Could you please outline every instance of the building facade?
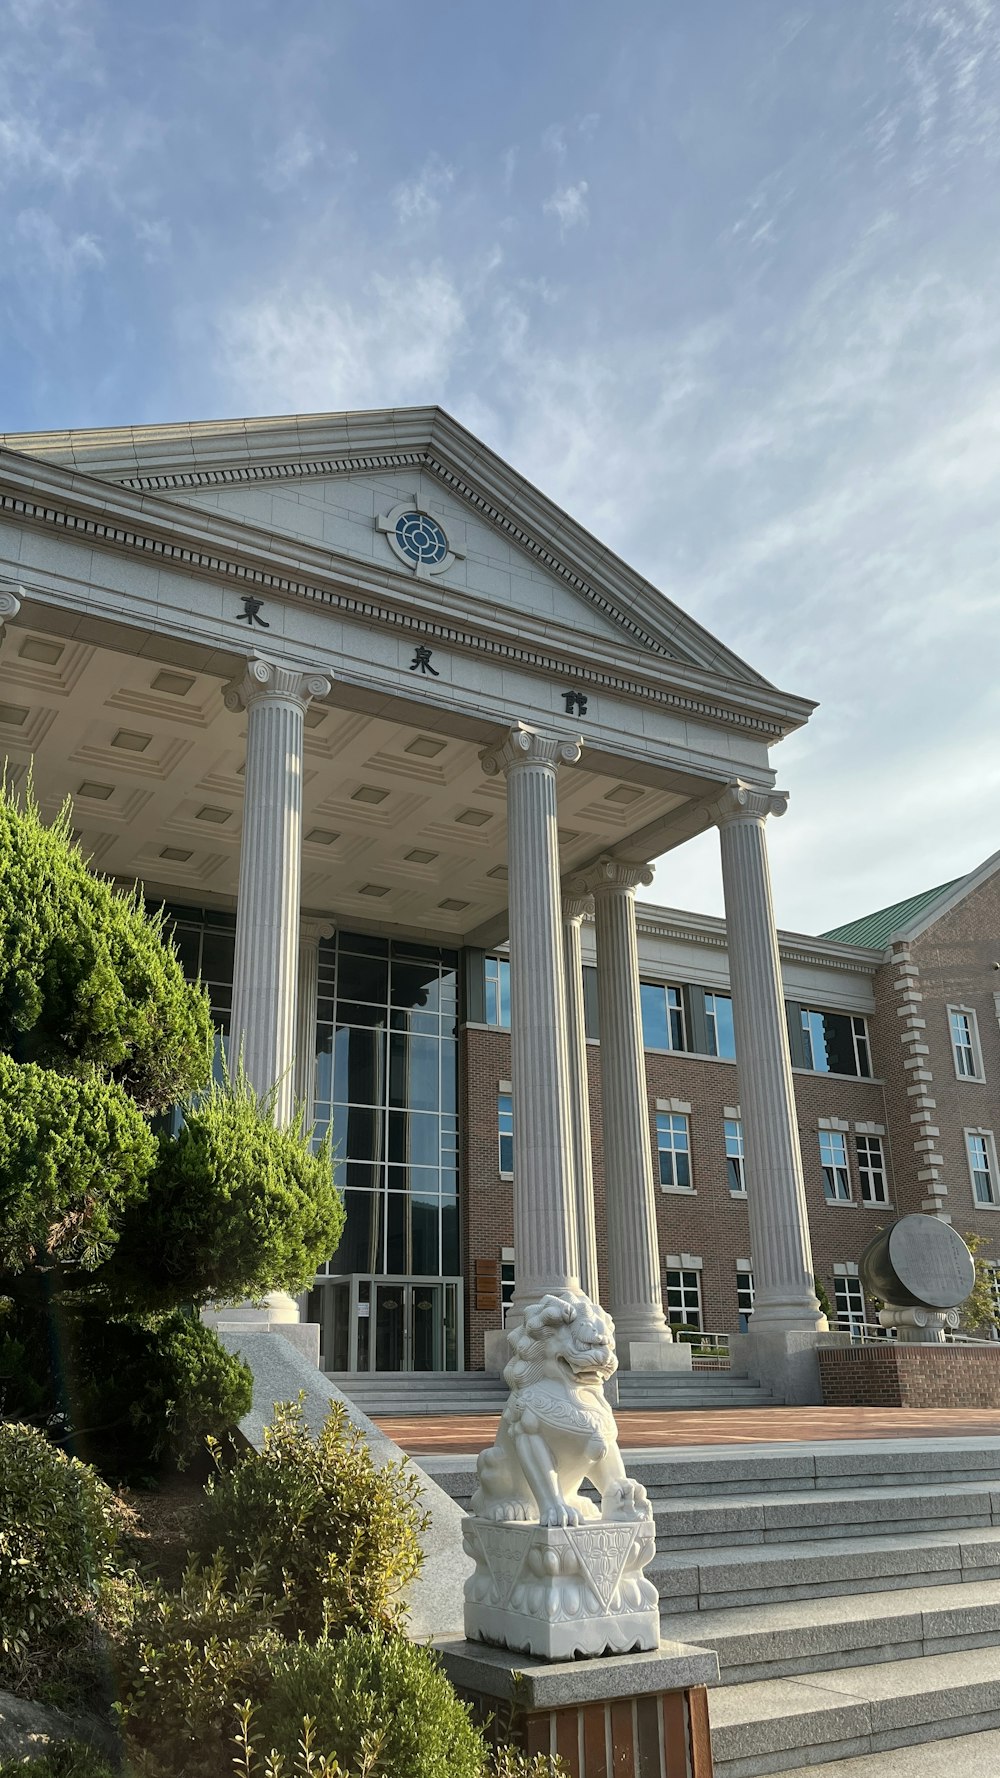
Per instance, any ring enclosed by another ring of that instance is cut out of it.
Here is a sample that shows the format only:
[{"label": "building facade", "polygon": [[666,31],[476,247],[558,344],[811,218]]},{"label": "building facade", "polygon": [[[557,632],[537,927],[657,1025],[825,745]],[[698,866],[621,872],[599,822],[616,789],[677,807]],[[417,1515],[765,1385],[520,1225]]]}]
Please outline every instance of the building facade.
[{"label": "building facade", "polygon": [[[766,820],[783,811],[769,749],[809,717],[809,703],[776,690],[436,408],[0,438],[0,732],[14,785],[28,780],[49,813],[71,797],[77,832],[95,867],[169,905],[185,966],[208,982],[220,1034],[286,1119],[296,1099],[335,1139],[348,1231],[309,1299],[330,1368],[460,1368],[481,1362],[485,1334],[538,1290],[583,1281],[615,1314],[623,1362],[668,1362],[671,1322],[726,1329],[753,1311],[752,1332],[807,1333],[821,1324],[812,1278],[840,1279],[845,1313],[856,1312],[851,1267],[878,1215],[926,1201],[956,1213],[955,1155],[970,1157],[974,1215],[986,1226],[997,1179],[990,1106],[996,1045],[963,921],[993,880],[939,907],[936,927],[888,933],[893,946],[776,936],[767,870]],[[650,862],[711,824],[719,830],[728,925],[637,905]],[[951,1034],[940,1057],[922,1007],[944,993]],[[943,1078],[960,1050],[970,1071]]]}]

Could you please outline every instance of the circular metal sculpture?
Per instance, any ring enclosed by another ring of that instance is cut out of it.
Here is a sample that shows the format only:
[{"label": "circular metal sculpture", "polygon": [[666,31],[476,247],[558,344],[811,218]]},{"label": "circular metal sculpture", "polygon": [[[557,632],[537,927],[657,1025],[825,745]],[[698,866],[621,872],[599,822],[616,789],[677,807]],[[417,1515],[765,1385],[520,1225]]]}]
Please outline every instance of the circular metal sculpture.
[{"label": "circular metal sculpture", "polygon": [[911,1214],[884,1228],[868,1246],[859,1263],[859,1272],[865,1289],[895,1307],[942,1311],[957,1308],[969,1295],[975,1283],[975,1265],[967,1245],[952,1227],[934,1216]]}]

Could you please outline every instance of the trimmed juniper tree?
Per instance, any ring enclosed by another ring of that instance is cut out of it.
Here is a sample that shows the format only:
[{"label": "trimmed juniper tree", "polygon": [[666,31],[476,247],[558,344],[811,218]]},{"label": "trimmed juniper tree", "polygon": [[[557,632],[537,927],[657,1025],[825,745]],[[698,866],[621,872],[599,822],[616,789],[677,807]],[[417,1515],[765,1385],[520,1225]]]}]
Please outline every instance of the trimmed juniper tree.
[{"label": "trimmed juniper tree", "polygon": [[[20,804],[6,787],[0,793],[0,1414],[32,1419],[108,1469],[131,1470],[190,1455],[209,1433],[224,1431],[249,1405],[249,1374],[201,1323],[195,1311],[203,1304],[304,1288],[338,1244],[344,1219],[327,1145],[314,1154],[302,1124],[282,1130],[242,1078],[221,1086],[212,1083],[213,1031],[207,995],[200,985],[186,982],[163,916],[148,912],[138,891],[126,895],[91,871],[70,834],[68,810],[47,826],[30,794]],[[179,1128],[162,1114],[181,1106]]]}]

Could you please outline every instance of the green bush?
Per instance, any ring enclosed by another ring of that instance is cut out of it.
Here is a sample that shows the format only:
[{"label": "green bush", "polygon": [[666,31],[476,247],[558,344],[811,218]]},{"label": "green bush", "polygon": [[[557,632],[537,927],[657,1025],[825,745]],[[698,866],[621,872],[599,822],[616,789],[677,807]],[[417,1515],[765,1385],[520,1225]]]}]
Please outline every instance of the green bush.
[{"label": "green bush", "polygon": [[147,1301],[225,1301],[260,1296],[275,1288],[297,1293],[312,1283],[318,1268],[338,1247],[344,1224],[342,1201],[335,1187],[329,1143],[313,1153],[300,1128],[280,1129],[273,1123],[270,1103],[262,1102],[242,1078],[213,1087],[187,1113],[177,1136],[164,1136],[145,1200],[127,1212],[114,1271],[124,1289]]},{"label": "green bush", "polygon": [[0,1778],[119,1778],[115,1768],[96,1750],[80,1742],[67,1741],[54,1744],[41,1756],[31,1758],[30,1763],[17,1760],[0,1760]]},{"label": "green bush", "polygon": [[255,1737],[264,1752],[277,1751],[291,1767],[302,1736],[304,1716],[313,1720],[316,1749],[353,1773],[359,1769],[404,1778],[482,1778],[487,1756],[482,1740],[431,1651],[393,1635],[373,1635],[349,1630],[341,1640],[287,1645],[275,1656],[268,1688],[254,1720]]},{"label": "green bush", "polygon": [[148,915],[137,893],[127,898],[92,873],[69,834],[69,810],[47,827],[31,797],[19,808],[8,786],[0,794],[0,1048],[17,1060],[77,1075],[97,1070],[114,1078],[145,1113],[162,1111],[210,1078],[213,1038],[208,999],[201,987],[186,983],[176,953],[164,936],[162,918]]},{"label": "green bush", "polygon": [[104,1258],[117,1238],[116,1224],[127,1202],[141,1196],[158,1150],[147,1122],[119,1085],[95,1076],[81,1080],[30,1064],[19,1065],[0,1052],[0,1267],[16,1274],[37,1257],[53,1256],[92,1268]]},{"label": "green bush", "polygon": [[75,1436],[84,1453],[108,1475],[138,1477],[166,1464],[183,1467],[205,1448],[206,1439],[228,1433],[249,1410],[252,1403],[252,1373],[242,1360],[226,1351],[213,1331],[192,1315],[177,1310],[161,1315],[108,1319],[99,1304],[80,1306],[69,1320],[75,1373]]},{"label": "green bush", "polygon": [[55,1449],[37,1429],[14,1424],[0,1424],[0,1685],[29,1696],[33,1687],[60,1677],[71,1658],[94,1639],[100,1626],[105,1596],[117,1572],[116,1559],[124,1512],[109,1488],[89,1467]]},{"label": "green bush", "polygon": [[221,1557],[203,1569],[192,1564],[175,1594],[154,1581],[137,1596],[132,1622],[118,1641],[119,1696],[118,1711],[130,1764],[145,1778],[230,1778],[239,1708],[247,1698],[259,1698],[269,1683],[270,1669],[285,1645],[277,1630],[282,1603],[269,1600],[252,1571],[228,1586]]},{"label": "green bush", "polygon": [[349,1626],[393,1626],[405,1611],[399,1595],[421,1566],[420,1534],[428,1521],[419,1506],[419,1482],[404,1463],[376,1467],[362,1433],[350,1422],[343,1403],[335,1403],[315,1440],[310,1434],[299,1403],[275,1404],[273,1424],[266,1429],[263,1450],[240,1452],[229,1470],[220,1469],[207,1485],[207,1510],[202,1521],[202,1553],[223,1552],[231,1576],[255,1565],[270,1594],[290,1593],[290,1628],[312,1638]]}]

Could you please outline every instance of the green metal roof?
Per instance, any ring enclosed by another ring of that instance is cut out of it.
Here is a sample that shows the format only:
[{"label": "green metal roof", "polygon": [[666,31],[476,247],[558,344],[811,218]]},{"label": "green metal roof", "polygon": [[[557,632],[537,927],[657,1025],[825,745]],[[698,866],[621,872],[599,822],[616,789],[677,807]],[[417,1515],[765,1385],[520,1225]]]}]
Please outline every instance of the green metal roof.
[{"label": "green metal roof", "polygon": [[965,879],[959,877],[939,886],[916,895],[822,933],[821,937],[832,941],[874,948],[883,948],[892,936],[904,929]]}]

